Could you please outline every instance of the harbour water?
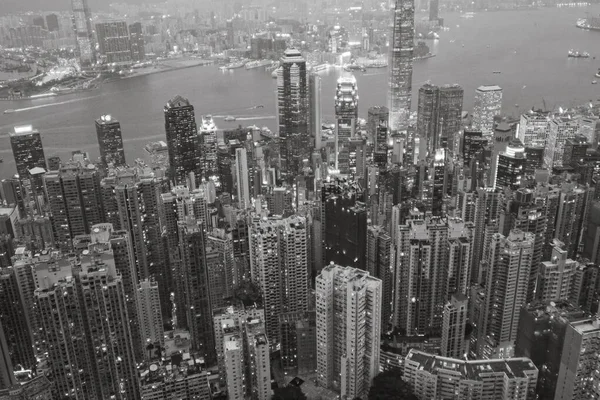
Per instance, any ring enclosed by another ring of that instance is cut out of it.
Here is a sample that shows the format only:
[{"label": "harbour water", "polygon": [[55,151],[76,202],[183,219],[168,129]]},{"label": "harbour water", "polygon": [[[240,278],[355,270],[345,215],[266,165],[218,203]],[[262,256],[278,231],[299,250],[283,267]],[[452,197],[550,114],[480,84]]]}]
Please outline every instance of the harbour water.
[{"label": "harbour water", "polygon": [[[504,88],[504,113],[516,115],[532,107],[543,107],[544,100],[548,108],[567,107],[600,98],[600,86],[591,84],[600,65],[600,33],[575,28],[575,21],[587,12],[600,13],[600,5],[586,8],[569,8],[481,13],[470,19],[461,18],[458,14],[443,15],[450,30],[440,33],[440,41],[427,41],[436,57],[415,62],[413,78],[413,110],[415,106],[418,88],[427,81],[437,84],[458,83],[465,89],[465,110],[471,110],[475,88],[484,84],[497,84]],[[162,111],[167,100],[178,94],[188,98],[195,107],[196,115],[213,114],[220,129],[251,125],[266,126],[276,132],[276,81],[262,69],[222,71],[216,66],[203,66],[144,76],[108,83],[97,90],[52,98],[0,103],[0,157],[5,161],[0,166],[0,179],[14,174],[15,170],[8,134],[14,125],[31,124],[42,132],[42,139],[47,157],[56,154],[67,159],[73,150],[88,151],[94,159],[98,154],[94,120],[105,114],[111,114],[121,122],[128,162],[143,156],[143,147],[148,141],[164,140],[164,119]],[[360,116],[365,118],[369,105],[387,105],[387,69],[372,69],[364,73],[356,72],[360,98],[359,102]],[[322,96],[324,121],[333,121],[335,83],[342,70],[332,69],[322,73]],[[567,58],[569,49],[590,52],[590,59]],[[223,118],[229,115],[236,116],[236,121],[226,122]],[[9,114],[1,114],[4,109],[22,110]]]}]

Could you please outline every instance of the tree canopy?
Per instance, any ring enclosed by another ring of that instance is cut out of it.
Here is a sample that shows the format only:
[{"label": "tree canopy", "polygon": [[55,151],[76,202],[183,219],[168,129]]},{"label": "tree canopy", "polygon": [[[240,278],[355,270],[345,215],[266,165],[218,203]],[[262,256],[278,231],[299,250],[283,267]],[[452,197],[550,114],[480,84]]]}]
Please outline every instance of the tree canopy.
[{"label": "tree canopy", "polygon": [[374,378],[373,384],[370,389],[368,397],[369,400],[419,400],[413,393],[409,384],[402,380],[402,374],[400,370],[389,370],[381,373]]}]

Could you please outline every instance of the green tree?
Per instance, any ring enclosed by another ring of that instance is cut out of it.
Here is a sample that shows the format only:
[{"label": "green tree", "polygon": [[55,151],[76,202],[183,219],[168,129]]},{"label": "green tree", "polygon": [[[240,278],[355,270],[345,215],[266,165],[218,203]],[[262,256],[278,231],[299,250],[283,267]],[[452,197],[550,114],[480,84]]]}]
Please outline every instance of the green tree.
[{"label": "green tree", "polygon": [[306,395],[302,392],[300,388],[296,386],[285,386],[287,387],[278,388],[274,390],[274,394],[271,399],[274,400],[307,400]]},{"label": "green tree", "polygon": [[379,374],[374,378],[373,383],[370,389],[368,397],[369,400],[419,400],[413,393],[409,384],[402,380],[402,374],[400,370],[391,370]]}]

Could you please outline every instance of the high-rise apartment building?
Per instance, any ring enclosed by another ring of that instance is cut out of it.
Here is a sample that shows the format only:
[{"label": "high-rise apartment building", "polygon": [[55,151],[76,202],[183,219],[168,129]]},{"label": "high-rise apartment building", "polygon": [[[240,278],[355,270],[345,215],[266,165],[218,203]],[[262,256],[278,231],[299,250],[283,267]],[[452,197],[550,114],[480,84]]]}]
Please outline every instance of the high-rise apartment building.
[{"label": "high-rise apartment building", "polygon": [[434,333],[439,334],[442,328],[443,308],[449,295],[455,292],[466,294],[470,283],[471,249],[474,231],[472,223],[465,223],[460,220],[433,217],[425,220],[410,220],[404,225],[399,225],[396,235],[396,245],[395,276],[396,286],[395,290],[394,325],[406,330],[407,335]]},{"label": "high-rise apartment building", "polygon": [[100,172],[93,167],[83,166],[79,163],[72,161],[61,166],[60,170],[47,172],[44,177],[44,181],[55,239],[56,246],[62,250],[67,251],[72,248],[72,240],[78,235],[89,234],[92,226],[105,221],[100,182]]},{"label": "high-rise apartment building", "polygon": [[145,40],[142,25],[139,21],[135,23],[129,25],[130,44],[131,58],[132,62],[139,62],[144,61],[146,57],[145,46]]},{"label": "high-rise apartment building", "polygon": [[29,171],[34,168],[38,167],[46,169],[46,162],[40,132],[29,125],[24,126],[15,126],[14,131],[9,133],[10,141],[18,175],[20,179],[29,179]]},{"label": "high-rise apartment building", "polygon": [[322,146],[321,129],[322,131],[322,120],[321,85],[321,77],[316,73],[310,73],[308,78],[309,82],[309,96],[310,118],[310,130],[311,134],[314,139],[314,146],[316,150],[320,150]]},{"label": "high-rise apartment building", "polygon": [[270,350],[269,343],[265,331],[264,322],[259,320],[253,320],[246,323],[245,328],[245,346],[248,366],[247,370],[248,384],[252,398],[259,400],[270,400],[271,396],[271,381]]},{"label": "high-rise apartment building", "polygon": [[277,79],[277,90],[280,148],[281,173],[287,179],[293,179],[299,171],[304,160],[308,160],[312,150],[309,123],[308,79],[307,74],[306,61],[298,50],[290,48],[286,50],[280,61],[281,65]]},{"label": "high-rise apartment building", "polygon": [[309,244],[306,220],[302,217],[295,216],[283,219],[274,218],[254,220],[249,230],[250,242],[250,266],[252,279],[259,284],[262,290],[265,313],[265,323],[267,336],[271,344],[277,343],[280,338],[279,317],[282,313],[308,311],[309,269],[308,250]]},{"label": "high-rise apartment building", "polygon": [[56,398],[68,392],[71,396],[99,400],[113,397],[117,399],[140,399],[138,378],[134,353],[134,345],[127,316],[126,297],[121,277],[117,274],[111,249],[101,245],[91,245],[89,252],[81,255],[77,264],[63,266],[66,272],[45,274],[34,293],[43,325],[48,353],[49,366],[53,379],[53,393]]},{"label": "high-rise apartment building", "polygon": [[447,85],[439,87],[431,84],[426,84],[419,89],[417,128],[417,134],[422,144],[419,150],[419,156],[421,160],[425,160],[427,155],[433,156],[438,148],[447,148],[450,152],[455,152],[459,141],[459,135],[462,123],[462,115],[464,91],[459,85]]},{"label": "high-rise apartment building", "polygon": [[73,16],[73,25],[75,34],[77,54],[79,58],[82,67],[88,67],[96,63],[95,44],[93,40],[92,15],[87,0],[71,0]]},{"label": "high-rise apartment building", "polygon": [[558,202],[558,208],[554,228],[554,237],[564,243],[569,258],[574,258],[579,248],[584,215],[590,194],[588,189],[575,183],[568,182],[561,184]]},{"label": "high-rise apartment building", "polygon": [[460,293],[452,294],[450,301],[444,307],[443,314],[442,331],[441,354],[443,357],[458,358],[462,358],[465,353],[465,331],[467,319],[468,305],[468,298],[464,295]]},{"label": "high-rise apartment building", "polygon": [[372,276],[381,280],[382,284],[382,302],[381,309],[382,321],[381,325],[385,330],[391,322],[393,306],[394,276],[394,269],[392,249],[393,247],[393,241],[391,237],[383,227],[370,225],[367,229],[366,266],[366,271]]},{"label": "high-rise apartment building", "polygon": [[140,336],[143,346],[150,345],[164,345],[164,333],[160,302],[159,289],[155,282],[145,279],[139,283],[136,292],[136,300],[137,314],[139,322]]},{"label": "high-rise apartment building", "polygon": [[476,91],[475,95],[473,117],[473,128],[480,130],[483,132],[484,137],[491,138],[493,134],[494,124],[494,118],[502,113],[502,89],[498,86],[480,86]]},{"label": "high-rise apartment building", "polygon": [[202,120],[199,129],[199,142],[203,175],[204,178],[215,177],[217,174],[217,127],[211,115],[202,116]]},{"label": "high-rise apartment building", "polygon": [[104,115],[95,121],[96,129],[101,161],[105,169],[110,165],[114,167],[126,166],[125,155],[122,136],[120,123],[110,115]]},{"label": "high-rise apartment building", "polygon": [[341,392],[342,397],[351,398],[362,398],[367,395],[373,379],[379,373],[380,340],[381,330],[381,281],[364,271],[332,264],[324,268],[316,279],[317,341],[317,379],[320,386],[332,388]]},{"label": "high-rise apartment building", "polygon": [[236,179],[237,193],[238,207],[241,209],[247,209],[251,206],[249,174],[246,148],[237,148],[235,154],[235,163]]},{"label": "high-rise apartment building", "polygon": [[197,127],[195,119],[194,108],[187,99],[180,96],[176,96],[166,104],[164,109],[165,119],[165,126],[170,168],[170,179],[177,185],[186,186],[192,172],[195,178],[192,181],[194,188],[200,185],[202,177],[202,169],[200,148],[198,145],[198,138]]},{"label": "high-rise apartment building", "polygon": [[563,248],[564,244],[557,240],[555,240],[552,247],[552,255],[550,260],[542,262],[539,269],[539,280],[537,286],[537,297],[544,303],[555,302],[570,298],[572,287],[575,282],[579,263],[567,257],[567,251]]},{"label": "high-rise apartment building", "polygon": [[566,329],[561,356],[561,361],[556,384],[556,391],[554,399],[570,399],[577,400],[592,399],[600,397],[600,375],[598,371],[598,355],[600,351],[600,321],[595,317],[571,322]]},{"label": "high-rise apartment building", "polygon": [[452,398],[458,400],[476,399],[481,400],[536,400],[536,387],[539,371],[529,358],[512,358],[500,360],[468,360],[436,356],[412,349],[406,357],[404,365],[404,380],[409,383],[415,396],[420,400]]},{"label": "high-rise apartment building", "polygon": [[414,37],[415,25],[415,7],[414,0],[395,0],[392,34],[389,41],[390,45],[389,89],[388,98],[390,117],[390,121],[389,126],[391,130],[392,134],[405,130],[408,126],[408,122],[411,106]]},{"label": "high-rise apartment building", "polygon": [[8,346],[5,336],[1,320],[0,322],[0,390],[9,388],[17,384],[17,382],[13,372],[13,367]]},{"label": "high-rise apartment building", "polygon": [[112,65],[127,65],[132,63],[130,37],[126,21],[108,21],[95,24],[95,26],[99,49],[102,63]]},{"label": "high-rise apartment building", "polygon": [[522,308],[526,304],[528,287],[533,256],[535,239],[534,234],[517,230],[512,230],[507,237],[497,233],[493,235],[488,256],[488,267],[486,287],[486,304],[483,317],[481,337],[479,338],[478,349],[479,356],[483,358],[507,358],[512,356],[514,352],[514,345],[517,334],[519,314]]}]

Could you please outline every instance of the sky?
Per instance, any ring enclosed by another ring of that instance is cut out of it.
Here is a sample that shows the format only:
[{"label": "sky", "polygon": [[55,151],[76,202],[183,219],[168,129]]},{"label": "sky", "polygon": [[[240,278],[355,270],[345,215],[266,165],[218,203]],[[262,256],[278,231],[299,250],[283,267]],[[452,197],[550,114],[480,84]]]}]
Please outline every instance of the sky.
[{"label": "sky", "polygon": [[[66,11],[70,9],[71,5],[71,0],[0,0],[0,15],[7,13],[30,11]],[[151,3],[157,3],[165,0],[88,0],[91,10],[100,10],[104,11],[108,10],[110,3],[119,2],[136,4]]]}]

